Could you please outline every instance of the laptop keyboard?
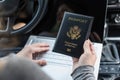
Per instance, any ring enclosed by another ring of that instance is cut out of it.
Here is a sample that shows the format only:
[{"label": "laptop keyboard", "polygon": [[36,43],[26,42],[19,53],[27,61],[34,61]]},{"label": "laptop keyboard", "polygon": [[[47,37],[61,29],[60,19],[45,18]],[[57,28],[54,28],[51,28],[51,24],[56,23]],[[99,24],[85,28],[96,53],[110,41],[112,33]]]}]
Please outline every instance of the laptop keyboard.
[{"label": "laptop keyboard", "polygon": [[46,39],[35,39],[31,42],[33,43],[31,44],[40,42],[41,44],[41,42],[49,44],[50,48],[49,51],[48,51],[42,55],[38,55],[36,58],[38,61],[38,59],[42,59],[46,60],[48,64],[53,63],[67,65],[71,65],[71,67],[73,62],[72,61],[72,57],[62,54],[54,52],[52,52],[52,49],[54,45],[54,41],[56,40]]},{"label": "laptop keyboard", "polygon": [[[33,37],[29,40],[28,40],[27,44],[39,43],[37,42],[41,43],[45,43],[49,44],[50,48],[49,51],[48,51],[42,55],[40,54],[41,55],[36,55],[38,56],[34,59],[38,59],[36,60],[41,59],[42,59],[46,60],[48,64],[55,63],[57,64],[70,65],[72,66],[73,64],[72,57],[62,54],[54,52],[52,52],[52,49],[54,45],[55,41],[55,39],[53,38],[49,38],[39,37],[41,38],[37,37]],[[99,51],[99,47],[98,49],[97,44],[96,46],[94,45],[95,50],[98,51]],[[95,42],[94,44],[96,44]]]},{"label": "laptop keyboard", "polygon": [[68,56],[64,55],[66,56],[62,55],[59,55],[59,53],[48,53],[46,54],[40,58],[40,57],[35,58],[38,59],[43,59],[47,61],[49,63],[53,63],[67,65],[72,65],[72,58]]}]

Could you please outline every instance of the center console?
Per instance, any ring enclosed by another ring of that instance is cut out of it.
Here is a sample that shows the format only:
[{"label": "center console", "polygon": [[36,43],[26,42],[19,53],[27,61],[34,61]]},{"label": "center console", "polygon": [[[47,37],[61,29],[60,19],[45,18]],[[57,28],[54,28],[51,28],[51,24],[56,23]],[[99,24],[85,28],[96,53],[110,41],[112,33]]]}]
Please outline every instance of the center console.
[{"label": "center console", "polygon": [[99,72],[99,79],[97,80],[120,80],[120,0],[108,0],[107,12],[107,16],[105,17],[107,17],[106,22],[107,26],[106,27],[105,36],[103,49],[101,61]]},{"label": "center console", "polygon": [[106,38],[104,44],[102,55],[101,62],[99,70],[99,80],[120,80],[120,38],[116,37],[118,38],[114,38],[113,37],[109,38]]}]

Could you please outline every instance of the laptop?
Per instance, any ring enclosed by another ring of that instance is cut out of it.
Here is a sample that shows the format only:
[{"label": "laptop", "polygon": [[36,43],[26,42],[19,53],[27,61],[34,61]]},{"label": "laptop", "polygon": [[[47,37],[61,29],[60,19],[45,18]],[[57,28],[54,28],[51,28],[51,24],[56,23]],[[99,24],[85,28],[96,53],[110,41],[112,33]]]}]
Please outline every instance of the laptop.
[{"label": "laptop", "polygon": [[[27,45],[39,42],[45,42],[49,44],[50,46],[50,50],[41,56],[41,55],[36,57],[36,59],[44,59],[48,62],[46,66],[42,67],[43,71],[44,71],[52,78],[54,79],[52,80],[72,80],[71,74],[72,72],[72,65],[73,65],[72,61],[72,57],[62,54],[58,53],[52,52],[52,49],[54,45],[56,38],[47,37],[31,35],[28,40],[26,44]],[[95,68],[94,72],[95,78],[97,80],[99,71],[100,62],[102,51],[103,45],[102,41],[103,43],[104,33],[104,27],[106,14],[107,4],[107,0],[77,0],[81,5],[79,7],[79,13],[84,15],[93,16],[94,18],[94,20],[91,32],[92,33],[94,32],[98,34],[94,34],[94,35],[91,39],[91,40],[94,44],[95,49],[97,57],[97,60],[94,67]],[[99,41],[99,39],[100,37],[101,41]],[[94,39],[97,38],[98,38],[98,40]],[[94,37],[95,36],[97,37]]]},{"label": "laptop", "polygon": [[[38,43],[38,42],[40,43],[45,42],[43,43],[48,43],[50,46],[50,50],[47,52],[41,55],[39,55],[35,58],[38,59],[43,59],[47,61],[47,65],[43,67],[42,66],[43,71],[47,73],[47,75],[48,75],[52,78],[54,79],[52,80],[72,80],[71,74],[72,72],[72,68],[73,64],[72,57],[62,54],[54,52],[52,52],[52,49],[54,45],[56,38],[47,37],[39,36],[31,35],[28,40],[26,44],[27,45],[33,44],[34,43]],[[98,43],[94,43],[94,46],[97,53],[97,58],[94,68],[95,68],[94,72],[95,78],[96,76],[96,80],[97,80],[98,73],[100,61],[102,49],[102,44]]]}]

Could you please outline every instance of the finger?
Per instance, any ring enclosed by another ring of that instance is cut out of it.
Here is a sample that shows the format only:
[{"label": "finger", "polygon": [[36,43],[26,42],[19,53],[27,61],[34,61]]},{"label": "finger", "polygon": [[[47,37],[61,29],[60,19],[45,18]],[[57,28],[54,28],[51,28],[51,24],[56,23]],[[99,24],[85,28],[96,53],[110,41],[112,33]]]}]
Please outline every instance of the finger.
[{"label": "finger", "polygon": [[33,60],[34,62],[41,66],[43,66],[47,64],[48,63],[44,60]]},{"label": "finger", "polygon": [[42,48],[38,47],[34,47],[36,48],[33,48],[33,52],[34,50],[33,54],[36,53],[41,53],[49,50],[49,47],[40,47]]},{"label": "finger", "polygon": [[93,55],[96,55],[95,49],[93,45],[91,45],[91,50]]},{"label": "finger", "polygon": [[49,44],[45,43],[35,43],[33,44],[32,45],[32,46],[37,47],[49,47]]},{"label": "finger", "polygon": [[88,54],[91,53],[91,49],[90,48],[91,45],[89,40],[86,40],[84,44],[84,52]]},{"label": "finger", "polygon": [[74,57],[71,59],[73,59],[73,63],[75,63],[79,61],[79,59]]},{"label": "finger", "polygon": [[31,48],[36,47],[48,47],[50,46],[46,43],[35,43],[33,44],[24,46],[27,47]]},{"label": "finger", "polygon": [[92,42],[89,40],[90,46],[90,50],[93,55],[95,55],[95,50]]},{"label": "finger", "polygon": [[93,43],[88,39],[89,44],[91,44],[92,46]]}]

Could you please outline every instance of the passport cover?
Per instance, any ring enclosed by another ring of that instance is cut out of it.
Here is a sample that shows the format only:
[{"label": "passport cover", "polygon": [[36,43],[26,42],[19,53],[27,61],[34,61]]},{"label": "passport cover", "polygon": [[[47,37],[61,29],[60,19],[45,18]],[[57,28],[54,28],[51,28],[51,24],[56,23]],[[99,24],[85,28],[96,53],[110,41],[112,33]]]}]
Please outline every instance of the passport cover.
[{"label": "passport cover", "polygon": [[55,44],[53,48],[53,52],[55,52],[67,55],[74,57],[79,58],[80,56],[83,52],[83,44],[86,39],[88,39],[91,31],[93,21],[94,17],[90,16],[88,16],[80,14],[73,13],[69,12],[65,12],[62,20],[58,34],[56,38]]}]

